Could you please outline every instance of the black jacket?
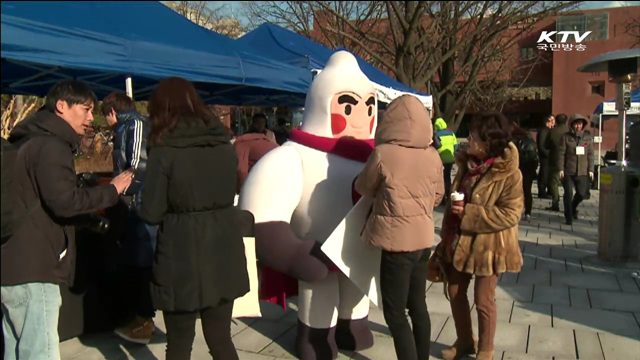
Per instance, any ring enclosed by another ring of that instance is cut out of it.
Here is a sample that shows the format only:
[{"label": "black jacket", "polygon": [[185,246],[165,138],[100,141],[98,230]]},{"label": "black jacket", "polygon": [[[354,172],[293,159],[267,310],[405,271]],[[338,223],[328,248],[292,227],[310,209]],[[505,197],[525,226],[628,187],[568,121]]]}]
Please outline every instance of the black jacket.
[{"label": "black jacket", "polygon": [[114,135],[113,144],[113,153],[114,175],[117,175],[132,167],[137,170],[134,180],[127,190],[126,195],[141,195],[142,187],[144,181],[147,159],[147,139],[149,132],[148,120],[136,111],[131,111],[117,114],[117,123]]},{"label": "black jacket", "polygon": [[538,149],[538,153],[540,160],[545,161],[549,158],[550,154],[550,148],[546,141],[550,131],[549,127],[543,126],[538,132],[536,138]]},{"label": "black jacket", "polygon": [[192,311],[230,301],[242,296],[249,291],[249,284],[243,240],[237,220],[238,210],[233,206],[237,177],[237,157],[223,124],[217,120],[208,129],[204,124],[188,126],[181,122],[172,133],[168,134],[161,146],[150,147],[146,181],[142,194],[140,216],[150,224],[160,224],[153,268],[152,295],[155,308],[166,311]]},{"label": "black jacket", "polygon": [[554,172],[558,172],[563,170],[560,166],[560,144],[565,133],[569,132],[569,128],[567,124],[563,125],[557,126],[550,130],[549,134],[546,139],[545,144],[547,144],[547,148],[549,149],[549,167],[550,171]]},{"label": "black jacket", "polygon": [[18,124],[11,132],[9,141],[20,146],[13,171],[14,184],[12,188],[15,193],[13,216],[18,225],[12,237],[2,246],[1,257],[1,281],[3,286],[39,282],[61,284],[71,284],[75,259],[75,233],[71,218],[80,214],[93,212],[116,204],[118,200],[116,188],[112,185],[81,189],[77,187],[74,157],[80,138],[67,122],[51,112],[43,110]]}]

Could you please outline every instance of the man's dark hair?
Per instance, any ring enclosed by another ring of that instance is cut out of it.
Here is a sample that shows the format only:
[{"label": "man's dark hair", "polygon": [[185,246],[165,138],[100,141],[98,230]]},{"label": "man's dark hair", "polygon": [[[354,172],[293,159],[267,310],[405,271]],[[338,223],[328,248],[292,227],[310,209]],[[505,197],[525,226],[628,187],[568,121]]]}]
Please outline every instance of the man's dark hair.
[{"label": "man's dark hair", "polygon": [[279,126],[285,126],[287,122],[286,119],[282,118],[278,118],[278,121],[277,122]]},{"label": "man's dark hair", "polygon": [[555,115],[549,114],[543,117],[542,126],[546,126],[546,125],[552,117],[555,117],[553,116]]},{"label": "man's dark hair", "polygon": [[65,101],[70,107],[79,104],[87,105],[89,106],[97,104],[97,98],[95,94],[87,84],[83,82],[75,80],[66,80],[57,83],[50,89],[46,97],[46,101],[45,105],[48,110],[52,112],[56,112],[56,105],[59,100]]},{"label": "man's dark hair", "polygon": [[109,115],[113,109],[116,113],[120,113],[135,110],[135,104],[133,100],[125,94],[120,92],[115,92],[106,96],[103,100],[101,106],[101,111],[104,116]]},{"label": "man's dark hair", "polygon": [[558,114],[556,117],[556,124],[559,125],[565,125],[567,122],[568,118],[566,114]]}]

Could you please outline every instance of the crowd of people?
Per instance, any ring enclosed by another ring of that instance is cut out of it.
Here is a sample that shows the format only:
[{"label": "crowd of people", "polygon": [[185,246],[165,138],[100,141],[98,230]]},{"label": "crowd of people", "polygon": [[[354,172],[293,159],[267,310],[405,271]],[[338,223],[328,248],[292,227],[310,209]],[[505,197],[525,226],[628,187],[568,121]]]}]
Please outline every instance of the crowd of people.
[{"label": "crowd of people", "polygon": [[[162,311],[167,331],[166,359],[190,359],[197,317],[201,319],[205,340],[214,359],[238,359],[230,331],[234,300],[250,291],[242,236],[236,225],[234,198],[240,192],[249,173],[264,156],[280,146],[290,135],[279,121],[278,135],[266,129],[266,115],[255,114],[249,131],[233,140],[221,120],[211,115],[192,84],[181,78],[168,78],[159,83],[148,102],[148,119],[137,112],[133,100],[119,92],[104,97],[100,110],[114,130],[114,176],[109,184],[78,188],[73,158],[81,137],[89,130],[98,101],[90,88],[82,82],[69,80],[55,84],[47,95],[45,107],[13,128],[8,143],[18,148],[13,170],[13,233],[2,240],[2,306],[5,359],[60,358],[57,327],[61,302],[60,285],[72,283],[75,254],[73,217],[105,209],[125,250],[136,316],[114,332],[128,341],[147,344],[153,337],[155,310]],[[382,250],[380,272],[384,316],[400,360],[429,359],[431,324],[424,293],[431,264],[438,264],[450,301],[458,340],[441,354],[447,360],[474,353],[481,360],[493,359],[497,316],[494,298],[499,274],[520,271],[523,261],[518,242],[518,225],[523,215],[530,219],[532,208],[532,185],[537,176],[540,198],[553,197],[550,210],[559,211],[558,184],[564,185],[564,211],[567,224],[577,218],[579,202],[588,197],[589,179],[593,180],[593,147],[584,116],[572,115],[566,128],[567,115],[549,116],[536,140],[501,113],[483,113],[472,119],[467,146],[461,148],[443,118],[433,121],[419,99],[408,94],[393,100],[377,125],[370,119],[369,131],[375,130],[375,147],[352,185],[359,195],[376,198],[361,235],[362,240]],[[434,248],[433,210],[442,203],[445,207],[440,243]],[[467,287],[475,276],[474,299],[478,316],[478,338],[473,333]],[[373,102],[361,102],[363,114],[371,119]],[[353,96],[338,104],[344,108],[358,103]],[[462,193],[463,201],[451,199],[451,193]],[[454,163],[458,170],[452,182],[451,174]],[[440,145],[435,149],[434,131]]]}]

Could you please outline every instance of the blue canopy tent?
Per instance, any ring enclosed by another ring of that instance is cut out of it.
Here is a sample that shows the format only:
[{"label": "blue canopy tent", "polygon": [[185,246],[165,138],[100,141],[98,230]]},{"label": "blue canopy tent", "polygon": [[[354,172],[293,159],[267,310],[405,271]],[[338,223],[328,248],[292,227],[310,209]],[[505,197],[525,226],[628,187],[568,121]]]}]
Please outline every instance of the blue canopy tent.
[{"label": "blue canopy tent", "polygon": [[74,78],[89,83],[100,98],[111,92],[124,90],[126,79],[130,78],[136,100],[146,100],[161,79],[174,76],[183,77],[193,82],[206,102],[225,105],[301,106],[312,75],[305,69],[240,50],[234,40],[199,26],[159,2],[129,1],[125,2],[61,1],[51,2],[3,1],[1,23],[2,94],[26,94],[43,96],[54,83],[62,79]]},{"label": "blue canopy tent", "polygon": [[[273,59],[317,71],[323,69],[329,58],[335,51],[294,32],[269,23],[264,23],[252,31],[246,34],[235,41],[241,44],[246,49]],[[357,58],[361,69],[375,85],[379,100],[386,103],[403,94],[409,93],[418,97],[428,109],[432,110],[432,96],[421,93],[397,81],[362,59]]]}]

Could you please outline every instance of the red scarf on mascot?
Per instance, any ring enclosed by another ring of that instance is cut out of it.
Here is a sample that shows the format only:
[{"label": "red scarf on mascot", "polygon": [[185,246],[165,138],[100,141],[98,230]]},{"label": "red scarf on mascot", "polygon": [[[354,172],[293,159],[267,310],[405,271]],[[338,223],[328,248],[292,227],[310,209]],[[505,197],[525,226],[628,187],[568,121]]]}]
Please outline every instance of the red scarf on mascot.
[{"label": "red scarf on mascot", "polygon": [[[375,146],[373,139],[361,140],[350,138],[330,138],[317,136],[303,131],[298,128],[292,130],[289,140],[311,148],[348,159],[360,162],[365,163],[371,154]],[[261,272],[262,276],[260,290],[260,299],[268,302],[277,304],[281,306],[286,310],[286,298],[298,295],[298,280],[279,272],[277,272],[267,267],[262,267]],[[352,182],[352,200],[354,205],[361,197],[353,188]],[[330,271],[339,271],[335,265],[330,267]]]}]

